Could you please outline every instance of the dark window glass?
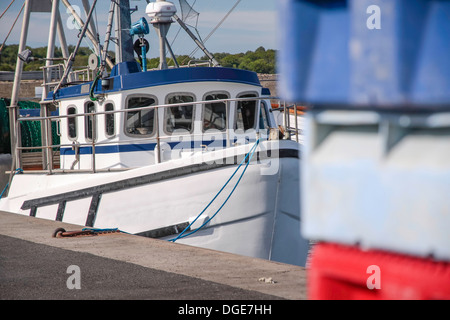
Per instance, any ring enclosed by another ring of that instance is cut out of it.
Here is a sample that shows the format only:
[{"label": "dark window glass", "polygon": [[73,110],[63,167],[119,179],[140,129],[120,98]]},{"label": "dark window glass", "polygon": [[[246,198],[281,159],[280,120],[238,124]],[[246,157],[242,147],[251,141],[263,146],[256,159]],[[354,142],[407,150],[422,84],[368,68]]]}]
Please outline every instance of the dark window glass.
[{"label": "dark window glass", "polygon": [[[226,113],[227,103],[223,102],[211,102],[213,103],[204,104],[203,109],[203,131],[210,129],[216,129],[222,131],[226,130],[227,112]],[[205,98],[206,101],[213,100],[226,99],[230,98],[226,94],[222,93],[218,93],[216,94],[208,94]]]},{"label": "dark window glass", "polygon": [[[193,125],[193,115],[194,105],[187,105],[185,106],[177,106],[165,108],[165,130],[169,133],[171,133],[178,129],[182,129],[191,132]],[[172,95],[168,100],[168,104],[176,104],[194,102],[194,97],[189,95]]]},{"label": "dark window glass", "polygon": [[269,123],[267,111],[265,102],[261,102],[260,113],[260,123],[259,128],[262,129],[268,130],[270,128]]},{"label": "dark window glass", "polygon": [[[95,121],[95,116],[85,116],[85,136],[86,140],[88,140],[92,141],[94,135],[93,128],[93,121]],[[95,105],[93,102],[89,102],[85,104],[85,113],[95,113]]]},{"label": "dark window glass", "polygon": [[[114,136],[115,132],[115,114],[111,113],[112,114],[105,114],[105,131],[107,136]],[[111,103],[107,103],[105,106],[105,111],[114,111],[114,105]]]},{"label": "dark window glass", "polygon": [[[253,128],[255,128],[256,102],[255,100],[250,100],[248,101],[239,101],[237,107],[237,115],[235,129],[239,129],[246,130]],[[243,98],[256,97],[256,94],[246,94],[238,97]]]},{"label": "dark window glass", "polygon": [[[76,117],[68,117],[68,137],[71,139],[75,139],[77,138],[77,134]],[[74,107],[69,107],[67,112],[69,116],[70,115],[75,115],[76,113],[76,108]]]},{"label": "dark window glass", "polygon": [[[155,110],[152,108],[147,110],[132,111],[126,112],[126,117],[125,130],[127,134],[132,135],[150,135],[154,132],[155,120]],[[150,106],[156,104],[156,99],[149,97],[132,97],[128,99],[127,109],[140,108]]]}]

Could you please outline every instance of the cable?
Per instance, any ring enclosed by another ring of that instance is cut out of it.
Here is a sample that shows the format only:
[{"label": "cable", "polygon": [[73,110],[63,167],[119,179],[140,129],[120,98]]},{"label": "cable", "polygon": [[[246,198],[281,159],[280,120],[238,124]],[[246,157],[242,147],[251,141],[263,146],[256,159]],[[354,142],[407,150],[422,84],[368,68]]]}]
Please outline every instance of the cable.
[{"label": "cable", "polygon": [[[237,168],[228,180],[220,190],[210,202],[194,220],[175,238],[168,240],[169,241],[174,242],[179,239],[186,237],[193,234],[198,231],[202,228],[210,221],[214,218],[227,202],[237,187],[241,180],[248,166],[259,143],[260,139],[258,139],[250,150],[246,155]],[[249,158],[246,164],[244,169],[235,185],[228,196],[216,212],[206,221],[202,225],[196,229],[187,234],[184,234],[197,220],[206,210],[214,201],[224,189],[235,175],[244,162],[246,162],[247,158]],[[249,157],[250,154],[250,159]]]},{"label": "cable", "polygon": [[[242,0],[238,0],[234,5],[222,19],[216,26],[206,37],[204,41],[202,41],[202,43],[206,43],[206,42],[211,36],[221,25],[231,13],[236,7],[240,2]],[[197,52],[199,48],[198,47],[194,49],[189,56],[191,57],[192,56]]]},{"label": "cable", "polygon": [[1,15],[0,18],[0,20],[3,16],[14,2],[16,1],[14,0],[12,0],[12,1],[4,11]]},{"label": "cable", "polygon": [[[170,45],[170,47],[172,47],[180,32],[182,28],[181,26],[180,26],[175,36]],[[193,10],[193,6],[194,6],[197,0],[195,0],[192,5],[191,5],[187,15],[189,15],[192,10]],[[168,52],[168,48],[166,51],[166,55]],[[180,5],[181,7],[181,4]],[[170,63],[170,60],[169,61]]]},{"label": "cable", "polygon": [[[8,188],[9,186],[9,182],[8,182],[3,190],[0,195],[0,199],[1,199]],[[13,178],[15,174],[19,173],[23,173],[23,169],[19,168],[15,170],[14,171],[12,175]]]},{"label": "cable", "polygon": [[[22,12],[25,5],[25,1],[21,8],[18,15],[17,16],[15,20],[6,37],[0,48],[0,55],[6,42],[16,23],[19,17]],[[2,15],[3,16],[4,12]]]},{"label": "cable", "polygon": [[94,91],[98,81],[101,77],[101,73],[100,70],[99,70],[91,86],[89,94],[89,97],[91,101],[97,101],[98,99],[98,98],[94,96]]}]

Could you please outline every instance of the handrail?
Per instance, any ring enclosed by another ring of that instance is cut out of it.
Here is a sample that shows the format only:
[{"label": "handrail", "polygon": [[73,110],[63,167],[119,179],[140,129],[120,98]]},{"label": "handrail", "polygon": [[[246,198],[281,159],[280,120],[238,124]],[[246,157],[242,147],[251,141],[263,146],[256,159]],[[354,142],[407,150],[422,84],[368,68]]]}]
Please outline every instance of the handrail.
[{"label": "handrail", "polygon": [[210,60],[190,60],[188,63],[187,67],[192,67],[192,63],[194,66],[195,67],[199,66],[208,65],[210,68],[212,64]]},{"label": "handrail", "polygon": [[[263,100],[276,99],[271,97],[251,97],[247,98],[238,98],[222,99],[208,100],[189,102],[169,104],[154,105],[143,107],[128,109],[123,109],[108,111],[95,112],[94,115],[102,115],[119,113],[140,111],[153,109],[160,108],[165,108],[177,106],[187,106],[199,104],[204,104],[224,102],[243,101]],[[71,115],[62,115],[43,117],[19,117],[18,120],[21,121],[36,121],[48,119],[52,119],[69,118],[81,116],[91,116],[93,113],[78,113]]]},{"label": "handrail", "polygon": [[[60,63],[59,64],[55,64],[39,67],[42,71],[43,77],[43,81],[42,86],[47,87],[47,92],[51,91],[50,87],[58,85],[63,75],[65,65]],[[91,82],[92,80],[91,69],[84,67],[72,67],[72,72],[71,70],[68,76],[73,81]]]},{"label": "handrail", "polygon": [[[123,109],[107,111],[100,111],[67,115],[54,115],[34,117],[19,117],[16,121],[42,121],[49,124],[53,121],[58,121],[64,118],[87,117],[92,117],[93,131],[96,132],[96,123],[95,118],[96,116],[120,113],[142,111],[147,110],[180,106],[202,105],[212,103],[225,103],[245,101],[257,101],[279,99],[276,97],[271,97],[262,96],[258,97],[234,98],[207,100],[179,103],[154,105],[129,109]],[[102,141],[96,141],[95,133],[92,140],[85,143],[77,143],[77,147],[92,147],[92,167],[90,172],[97,172],[95,157],[95,147],[98,146],[116,144],[124,144],[135,143],[136,139],[119,140],[115,139]],[[47,150],[48,157],[47,170],[41,170],[47,171],[51,174],[53,169],[52,156],[50,156],[51,152],[54,148],[73,147],[73,144],[60,144],[54,145],[49,143],[51,140],[49,136],[51,130],[45,130],[46,142],[42,146],[28,147],[17,147],[17,150]],[[160,135],[159,129],[155,126],[156,134],[148,137],[140,137],[138,141],[152,141],[157,143],[156,151],[157,153],[157,164],[161,159],[160,143],[161,139],[173,138],[173,135]],[[187,136],[194,137],[203,135],[205,133],[200,133],[178,134],[176,136],[181,138]],[[297,119],[296,118],[295,125],[296,123],[297,143],[298,139]],[[231,127],[227,125],[226,135]],[[260,133],[258,128],[255,129],[256,134]],[[159,121],[156,115],[157,126],[159,125]],[[285,111],[289,108],[285,106]],[[290,129],[286,127],[288,133]],[[46,125],[47,129],[50,126]]]},{"label": "handrail", "polygon": [[[69,147],[73,147],[73,144],[59,144],[55,145],[45,146],[23,147],[17,147],[16,150],[37,150],[47,148]],[[122,144],[135,143],[137,139],[129,139],[127,140],[116,140],[112,141],[110,140],[102,142],[96,142],[95,145],[98,146],[103,146],[113,144]],[[193,137],[198,136],[203,136],[205,133],[190,133],[188,134],[177,134],[176,137],[185,137],[189,136]],[[139,138],[139,141],[156,141],[156,136],[152,136],[148,137],[143,137]],[[85,143],[78,143],[77,146],[80,147],[91,147],[93,142],[87,142]],[[166,135],[158,137],[161,139],[168,139],[173,137],[173,135]]]}]

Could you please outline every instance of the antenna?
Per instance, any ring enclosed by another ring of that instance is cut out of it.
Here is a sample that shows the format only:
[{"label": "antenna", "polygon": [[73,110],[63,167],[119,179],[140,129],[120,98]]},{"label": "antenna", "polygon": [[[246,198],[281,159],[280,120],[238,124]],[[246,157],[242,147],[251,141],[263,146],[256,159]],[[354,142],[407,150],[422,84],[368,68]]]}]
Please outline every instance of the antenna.
[{"label": "antenna", "polygon": [[149,2],[146,8],[146,14],[150,17],[150,22],[156,30],[159,36],[160,46],[160,61],[159,68],[160,70],[168,68],[166,57],[166,45],[168,42],[166,38],[171,23],[173,23],[172,17],[174,16],[177,10],[174,4],[167,1],[158,0],[155,2]]}]

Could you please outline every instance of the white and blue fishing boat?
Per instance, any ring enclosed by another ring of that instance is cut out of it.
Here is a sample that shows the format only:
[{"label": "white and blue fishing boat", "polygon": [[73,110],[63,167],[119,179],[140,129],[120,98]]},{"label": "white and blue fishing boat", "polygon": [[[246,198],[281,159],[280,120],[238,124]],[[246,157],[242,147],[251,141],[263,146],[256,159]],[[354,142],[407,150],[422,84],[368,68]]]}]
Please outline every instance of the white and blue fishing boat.
[{"label": "white and blue fishing boat", "polygon": [[[89,22],[97,0],[90,4],[85,0],[87,17],[85,22],[73,11],[82,28],[80,38],[89,37],[97,49],[89,62],[91,79],[80,81],[80,76],[72,67],[73,55],[66,54],[64,65],[56,65],[53,56],[56,31],[60,28],[59,1],[48,1],[47,9],[51,14],[48,55],[44,73],[43,94],[39,117],[20,117],[17,106],[17,90],[23,65],[30,53],[25,50],[26,30],[22,30],[16,74],[18,78],[11,102],[13,161],[9,188],[0,201],[0,210],[94,228],[117,228],[124,232],[243,255],[305,266],[309,243],[300,235],[300,143],[281,138],[271,108],[270,92],[261,85],[255,72],[220,67],[214,58],[177,15],[175,4],[164,1],[149,2],[146,9],[149,25],[144,17],[131,26],[128,1],[111,1],[105,44],[100,47]],[[167,66],[166,51],[172,52],[165,36],[173,22],[179,22],[209,58],[208,66]],[[25,147],[20,145],[20,124],[24,121],[41,121],[43,146]],[[160,67],[154,70],[147,70],[146,55],[148,48],[145,38],[150,24],[156,29],[160,40]],[[113,21],[118,25],[116,32],[117,43],[115,61],[107,55]],[[23,26],[27,30],[30,13],[39,5],[37,1],[26,0]],[[39,151],[42,161],[39,167],[29,166],[30,151]],[[58,129],[60,142],[55,145],[51,133],[52,122]],[[133,36],[138,55],[142,63],[137,62],[133,53]],[[73,9],[68,0],[60,0],[69,9]],[[38,2],[45,7],[46,1]]]}]

